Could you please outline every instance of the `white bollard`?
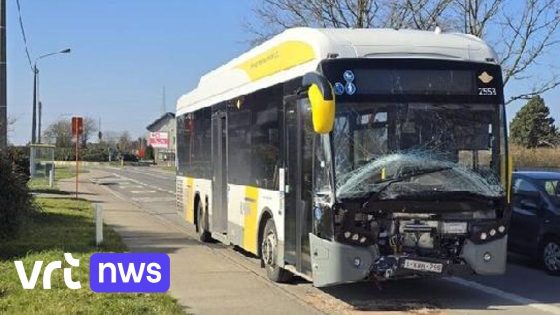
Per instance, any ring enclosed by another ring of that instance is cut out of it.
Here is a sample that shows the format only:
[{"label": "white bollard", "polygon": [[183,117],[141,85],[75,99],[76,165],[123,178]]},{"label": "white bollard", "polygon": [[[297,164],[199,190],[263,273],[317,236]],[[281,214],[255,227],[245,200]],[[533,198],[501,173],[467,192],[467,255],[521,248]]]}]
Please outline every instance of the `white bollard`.
[{"label": "white bollard", "polygon": [[49,171],[49,187],[52,188],[54,187],[54,169],[51,168]]},{"label": "white bollard", "polygon": [[99,246],[103,241],[103,208],[101,204],[96,202],[95,207],[95,213],[94,218],[95,216],[96,237],[96,245]]}]

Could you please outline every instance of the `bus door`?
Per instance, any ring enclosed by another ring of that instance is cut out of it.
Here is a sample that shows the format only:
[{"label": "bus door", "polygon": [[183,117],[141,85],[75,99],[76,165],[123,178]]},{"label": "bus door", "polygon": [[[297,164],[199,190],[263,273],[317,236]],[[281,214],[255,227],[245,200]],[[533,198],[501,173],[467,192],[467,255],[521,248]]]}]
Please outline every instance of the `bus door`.
[{"label": "bus door", "polygon": [[227,214],[227,131],[227,116],[225,112],[220,111],[213,114],[212,119],[212,166],[213,170],[212,193],[212,213],[211,218],[212,228],[212,232],[221,233],[227,233],[227,223],[228,219]]},{"label": "bus door", "polygon": [[286,262],[295,266],[299,272],[311,275],[310,251],[308,234],[311,230],[311,211],[312,169],[312,143],[314,135],[311,125],[310,103],[308,99],[295,96],[287,96],[284,103],[285,109],[286,155],[285,159],[286,163],[285,214],[285,247],[284,258]]}]

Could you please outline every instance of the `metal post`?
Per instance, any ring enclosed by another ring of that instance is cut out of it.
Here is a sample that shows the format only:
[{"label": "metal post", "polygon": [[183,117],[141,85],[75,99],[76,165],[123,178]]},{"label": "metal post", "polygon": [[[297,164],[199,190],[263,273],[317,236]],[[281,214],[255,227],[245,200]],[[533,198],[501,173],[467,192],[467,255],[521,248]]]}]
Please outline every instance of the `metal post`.
[{"label": "metal post", "polygon": [[76,163],[76,179],[75,183],[76,193],[76,199],[78,199],[78,193],[79,189],[78,185],[79,181],[79,146],[80,136],[78,133],[76,136],[76,144],[75,148],[76,152],[75,151]]},{"label": "metal post", "polygon": [[35,159],[36,155],[36,148],[33,146],[31,146],[30,149],[30,160],[29,158],[30,166],[30,177],[33,178],[35,177],[36,169]]},{"label": "metal post", "polygon": [[95,216],[96,237],[96,245],[99,246],[103,241],[103,208],[101,204],[99,203],[95,203],[95,213],[94,218]]},{"label": "metal post", "polygon": [[7,61],[6,54],[6,0],[0,0],[0,148],[7,147],[7,126],[8,122],[7,117],[7,90],[6,59]]},{"label": "metal post", "polygon": [[36,64],[33,67],[34,77],[33,88],[33,92],[32,123],[32,127],[31,144],[35,144],[36,142],[36,130],[37,102],[37,80],[38,70]]},{"label": "metal post", "polygon": [[42,118],[42,103],[40,100],[38,103],[38,133],[37,140],[40,145],[41,142],[41,136]]},{"label": "metal post", "polygon": [[52,188],[54,187],[54,162],[53,165],[49,172],[49,187]]}]

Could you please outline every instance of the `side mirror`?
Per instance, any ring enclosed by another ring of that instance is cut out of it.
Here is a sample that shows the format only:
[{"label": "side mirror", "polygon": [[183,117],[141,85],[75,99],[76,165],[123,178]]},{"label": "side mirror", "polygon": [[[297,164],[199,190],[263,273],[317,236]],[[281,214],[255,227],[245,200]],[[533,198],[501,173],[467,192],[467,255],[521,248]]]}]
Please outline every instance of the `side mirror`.
[{"label": "side mirror", "polygon": [[334,125],[335,111],[335,99],[332,86],[324,76],[316,72],[310,72],[303,76],[303,87],[308,89],[308,96],[311,104],[312,120],[312,124],[315,132],[321,134],[328,133],[332,131]]}]

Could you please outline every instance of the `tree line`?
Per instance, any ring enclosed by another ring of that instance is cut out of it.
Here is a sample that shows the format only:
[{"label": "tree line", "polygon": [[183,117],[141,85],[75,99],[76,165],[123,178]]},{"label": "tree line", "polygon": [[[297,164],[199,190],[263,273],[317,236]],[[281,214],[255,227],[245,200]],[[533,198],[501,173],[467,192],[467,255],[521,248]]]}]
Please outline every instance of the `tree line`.
[{"label": "tree line", "polygon": [[[103,161],[116,160],[125,157],[143,155],[142,153],[147,147],[146,139],[142,137],[135,139],[131,137],[128,131],[116,132],[109,131],[104,133],[100,132],[94,119],[89,117],[85,117],[83,122],[84,130],[80,140],[81,155],[81,159],[85,161]],[[75,143],[72,136],[72,127],[70,119],[59,119],[48,126],[44,133],[43,142],[55,145],[55,160],[75,160]],[[94,138],[98,141],[93,142]]]}]

